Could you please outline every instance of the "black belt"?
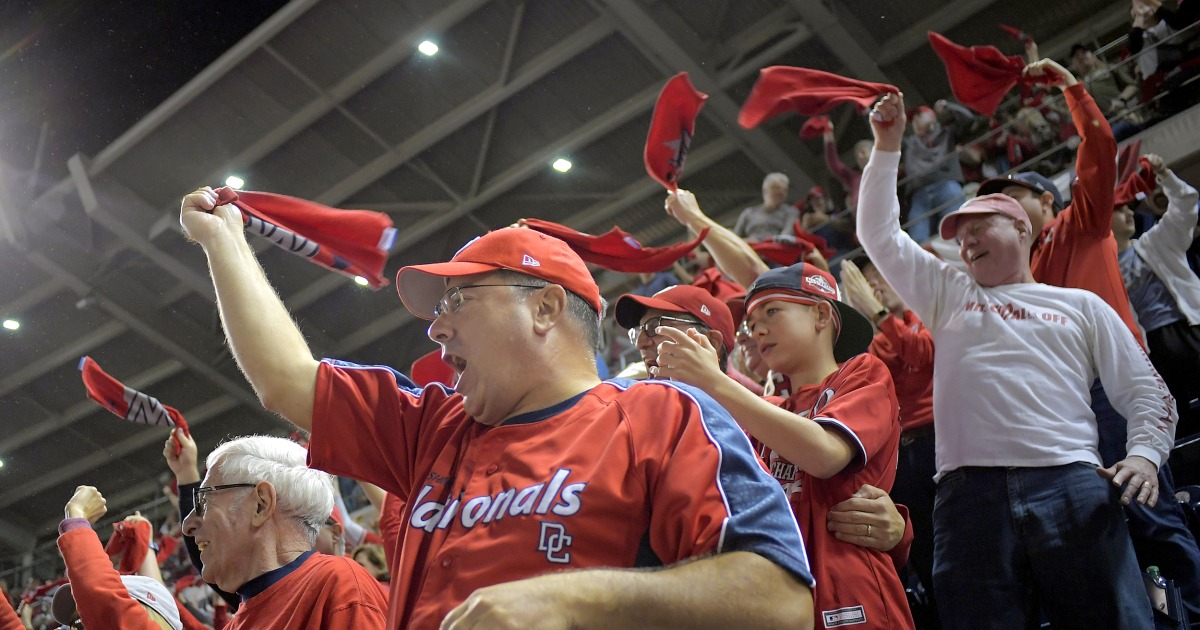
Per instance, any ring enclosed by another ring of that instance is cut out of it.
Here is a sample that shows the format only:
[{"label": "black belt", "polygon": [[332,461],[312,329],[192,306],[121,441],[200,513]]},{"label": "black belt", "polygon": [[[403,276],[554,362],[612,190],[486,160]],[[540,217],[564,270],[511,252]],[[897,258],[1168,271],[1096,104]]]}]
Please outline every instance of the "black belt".
[{"label": "black belt", "polygon": [[900,446],[907,446],[917,440],[934,435],[934,425],[931,423],[926,425],[901,432]]}]

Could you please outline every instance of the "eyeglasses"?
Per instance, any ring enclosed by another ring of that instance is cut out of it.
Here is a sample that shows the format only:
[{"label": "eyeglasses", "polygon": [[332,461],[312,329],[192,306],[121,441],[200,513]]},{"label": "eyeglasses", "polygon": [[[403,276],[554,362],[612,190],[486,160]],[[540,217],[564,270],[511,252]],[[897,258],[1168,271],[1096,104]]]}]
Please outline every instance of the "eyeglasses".
[{"label": "eyeglasses", "polygon": [[442,295],[438,302],[434,307],[433,314],[435,318],[445,314],[457,312],[463,303],[462,291],[466,289],[486,287],[511,287],[529,289],[540,289],[547,285],[500,284],[481,284],[479,285],[462,285],[450,288]]},{"label": "eyeglasses", "polygon": [[[639,333],[644,333],[650,340],[658,335],[653,331],[665,322],[671,322],[681,324],[685,324],[692,327],[697,326],[701,327],[707,330],[709,327],[701,322],[673,317],[663,315],[651,318],[640,324],[629,329],[628,334],[631,343],[637,344]],[[680,328],[678,325],[673,327]]]},{"label": "eyeglasses", "polygon": [[237,488],[251,488],[257,485],[252,483],[239,483],[237,484],[229,484],[206,487],[198,487],[193,489],[194,510],[197,516],[203,517],[205,513],[207,501],[206,494],[212,492],[226,489]]}]

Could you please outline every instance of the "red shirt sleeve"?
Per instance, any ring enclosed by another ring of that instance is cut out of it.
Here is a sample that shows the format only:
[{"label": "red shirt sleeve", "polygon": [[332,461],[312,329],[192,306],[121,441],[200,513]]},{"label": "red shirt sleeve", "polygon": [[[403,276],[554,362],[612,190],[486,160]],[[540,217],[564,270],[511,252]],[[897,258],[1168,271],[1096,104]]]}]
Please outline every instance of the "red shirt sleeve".
[{"label": "red shirt sleeve", "polygon": [[841,373],[832,384],[834,392],[827,403],[819,399],[811,420],[827,426],[835,426],[846,432],[855,444],[858,451],[843,472],[858,472],[874,457],[892,442],[894,434],[898,434],[898,403],[890,372],[881,360],[871,354],[861,354],[847,361],[841,369]]},{"label": "red shirt sleeve", "polygon": [[398,550],[404,523],[403,515],[406,506],[405,502],[395,495],[387,493],[384,498],[380,513],[379,522],[380,533],[383,539],[382,545],[384,549],[385,559],[389,568],[397,566],[396,554]]},{"label": "red shirt sleeve", "polygon": [[362,366],[322,361],[318,370],[312,432],[309,450],[309,465],[337,475],[370,482],[406,501],[414,462],[429,442],[426,430],[435,433],[427,422],[445,411],[446,407],[458,403],[458,398],[439,385],[419,388],[401,374],[381,366]]},{"label": "red shirt sleeve", "polygon": [[895,504],[896,509],[904,519],[905,527],[901,540],[888,553],[898,573],[902,571],[907,564],[913,540],[915,535],[910,517],[908,508],[904,505],[900,504]]},{"label": "red shirt sleeve", "polygon": [[1105,238],[1111,230],[1115,186],[1117,182],[1116,165],[1117,146],[1110,126],[1084,85],[1080,83],[1065,89],[1065,97],[1075,126],[1082,140],[1077,150],[1076,179],[1072,187],[1072,200],[1070,206],[1060,214],[1061,224],[1095,239]]},{"label": "red shirt sleeve", "polygon": [[124,630],[160,630],[157,624],[151,621],[143,606],[130,596],[94,531],[89,528],[78,528],[66,532],[58,537],[58,546],[64,559],[67,574],[81,619],[87,628],[120,628]]},{"label": "red shirt sleeve", "polygon": [[879,324],[879,329],[888,339],[896,350],[897,356],[903,364],[916,368],[924,368],[933,365],[934,349],[932,334],[923,326],[916,314],[907,309],[903,315],[903,319],[893,316],[885,317]]},{"label": "red shirt sleeve", "polygon": [[24,626],[13,609],[11,604],[6,596],[0,592],[0,630],[25,630]]}]

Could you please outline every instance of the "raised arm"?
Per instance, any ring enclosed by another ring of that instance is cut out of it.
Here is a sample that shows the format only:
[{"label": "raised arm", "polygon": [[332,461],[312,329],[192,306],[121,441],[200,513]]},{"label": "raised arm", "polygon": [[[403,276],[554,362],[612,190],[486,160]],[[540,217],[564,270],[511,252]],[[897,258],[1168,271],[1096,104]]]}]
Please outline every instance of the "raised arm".
[{"label": "raised arm", "polygon": [[731,628],[813,628],[813,606],[810,591],[791,574],[765,558],[749,552],[731,552],[680,563],[661,570],[590,570],[556,573],[480,589],[448,614],[441,626],[442,630],[458,630],[476,627],[565,629],[570,628],[685,628],[724,630]]},{"label": "raised arm", "polygon": [[901,229],[899,221],[900,207],[896,192],[898,168],[906,120],[903,98],[898,94],[888,94],[876,105],[870,117],[875,143],[870,160],[863,172],[857,215],[857,235],[861,244],[880,272],[904,302],[926,322],[934,322],[941,277],[951,271],[936,256],[925,250]]},{"label": "raised arm", "polygon": [[181,207],[181,222],[188,236],[204,248],[216,291],[219,312],[234,357],[266,408],[280,414],[303,429],[311,429],[318,362],[314,359],[302,334],[267,279],[262,268],[246,240],[239,211],[231,205],[216,207],[217,195],[207,186],[184,197]]},{"label": "raised arm", "polygon": [[852,184],[855,173],[843,162],[838,154],[833,123],[830,121],[828,130],[823,134],[824,155],[826,164],[830,171],[839,181],[844,186],[848,189]]},{"label": "raised arm", "polygon": [[743,238],[709,218],[700,208],[693,193],[681,189],[676,192],[669,193],[666,199],[665,206],[668,213],[691,231],[697,234],[705,228],[710,230],[704,242],[704,246],[711,254],[718,268],[743,287],[749,287],[757,277],[767,270],[767,266]]},{"label": "raised arm", "polygon": [[1159,183],[1168,200],[1168,209],[1160,220],[1136,241],[1137,246],[1152,251],[1172,252],[1179,253],[1186,252],[1192,242],[1192,233],[1197,224],[1198,211],[1197,206],[1198,194],[1196,189],[1180,179],[1174,172],[1166,168],[1161,158],[1156,155],[1146,155],[1156,172]]},{"label": "raised arm", "polygon": [[1077,149],[1076,170],[1077,179],[1073,187],[1070,209],[1064,212],[1064,220],[1081,233],[1096,239],[1105,238],[1111,231],[1114,195],[1114,189],[1117,183],[1116,163],[1117,147],[1110,125],[1091,96],[1071,72],[1052,60],[1044,59],[1027,66],[1025,72],[1031,76],[1056,75],[1061,79],[1058,85],[1063,92],[1075,127],[1082,141]]}]

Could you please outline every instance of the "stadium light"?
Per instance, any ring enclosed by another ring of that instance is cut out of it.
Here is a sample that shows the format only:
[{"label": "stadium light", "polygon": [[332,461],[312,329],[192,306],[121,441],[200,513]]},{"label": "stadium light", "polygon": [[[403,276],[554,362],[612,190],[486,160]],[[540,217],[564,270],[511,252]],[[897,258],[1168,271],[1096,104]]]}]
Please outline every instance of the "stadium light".
[{"label": "stadium light", "polygon": [[569,171],[572,167],[572,163],[568,160],[564,158],[558,158],[552,163],[552,167],[556,170],[560,172],[565,173]]},{"label": "stadium light", "polygon": [[428,40],[424,40],[418,46],[418,50],[425,55],[431,57],[437,54],[440,48],[433,42]]},{"label": "stadium light", "polygon": [[230,187],[236,189],[241,189],[245,185],[245,181],[241,178],[235,175],[229,175],[225,181],[225,184]]},{"label": "stadium light", "polygon": [[20,326],[20,322],[16,320],[10,319],[6,319],[3,323],[3,327],[8,330],[13,331],[18,330]]}]

